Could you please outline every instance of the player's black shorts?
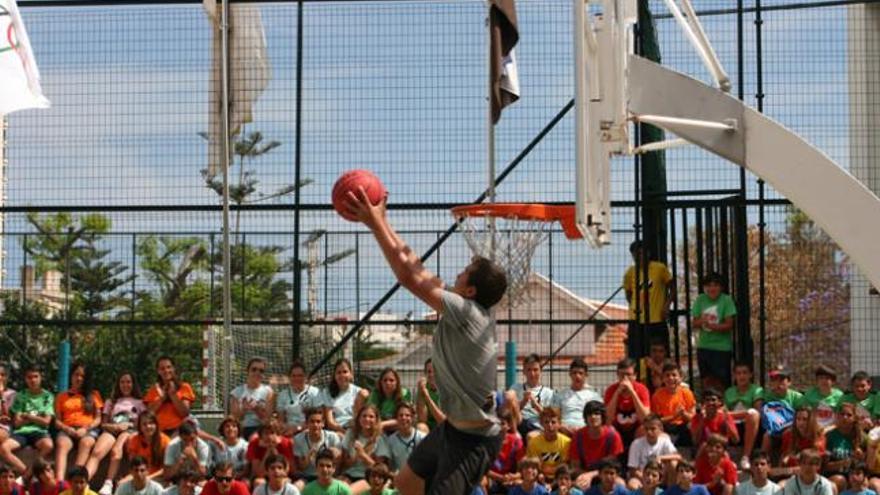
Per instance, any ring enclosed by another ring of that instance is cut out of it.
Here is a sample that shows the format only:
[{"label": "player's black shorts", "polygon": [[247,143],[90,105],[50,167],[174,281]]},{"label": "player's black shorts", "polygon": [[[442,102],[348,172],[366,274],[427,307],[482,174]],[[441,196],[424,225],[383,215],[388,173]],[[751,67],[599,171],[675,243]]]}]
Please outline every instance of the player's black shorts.
[{"label": "player's black shorts", "polygon": [[478,485],[499,453],[503,437],[499,435],[489,437],[462,432],[445,421],[431,431],[425,439],[416,446],[406,462],[413,472],[425,480],[425,495],[472,495],[474,487]]}]

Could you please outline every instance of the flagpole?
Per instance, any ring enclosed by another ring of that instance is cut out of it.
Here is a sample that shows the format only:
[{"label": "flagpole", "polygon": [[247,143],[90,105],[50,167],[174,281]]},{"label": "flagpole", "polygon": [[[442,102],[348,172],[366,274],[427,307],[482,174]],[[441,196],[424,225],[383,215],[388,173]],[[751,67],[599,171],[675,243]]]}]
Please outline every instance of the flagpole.
[{"label": "flagpole", "polygon": [[229,394],[231,383],[232,342],[231,321],[231,271],[230,228],[229,172],[231,155],[229,102],[230,96],[229,65],[229,38],[228,34],[229,14],[229,0],[222,0],[222,5],[220,25],[221,37],[221,115],[222,143],[223,155],[221,159],[223,179],[222,210],[222,259],[223,269],[222,300],[224,343],[224,395],[225,409],[229,411]]}]

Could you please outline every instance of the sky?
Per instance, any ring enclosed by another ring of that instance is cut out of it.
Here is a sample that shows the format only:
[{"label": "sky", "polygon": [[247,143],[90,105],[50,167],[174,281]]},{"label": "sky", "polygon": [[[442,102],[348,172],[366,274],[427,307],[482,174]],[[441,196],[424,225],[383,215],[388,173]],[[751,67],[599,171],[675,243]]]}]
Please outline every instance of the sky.
[{"label": "sky", "polygon": [[[207,147],[197,133],[207,130],[211,34],[201,5],[29,8],[22,2],[22,11],[42,75],[44,91],[54,105],[50,110],[21,112],[9,118],[6,205],[216,205],[218,196],[204,187],[198,171],[206,166]],[[486,185],[486,45],[483,2],[471,0],[454,2],[322,2],[306,5],[303,37],[302,176],[315,181],[302,190],[302,203],[326,206],[334,179],[349,168],[371,168],[385,181],[392,203],[464,203],[473,201]],[[764,111],[807,138],[847,168],[849,157],[845,6],[764,13],[763,27]],[[573,96],[569,0],[519,0],[520,39],[517,51],[523,98],[506,110],[496,130],[497,171],[509,163]],[[291,4],[260,5],[273,76],[254,110],[255,122],[244,129],[281,142],[281,147],[249,164],[265,193],[294,182],[296,89],[296,8]],[[544,274],[553,268],[554,278],[582,296],[601,300],[615,290],[629,261],[626,248],[632,237],[632,211],[615,211],[613,245],[598,251],[556,235],[538,251],[534,266]],[[357,245],[362,255],[337,265],[327,273],[329,311],[366,310],[391,284],[390,274],[363,231],[324,210],[302,214],[303,228],[333,230],[325,254]],[[574,201],[573,122],[570,113],[498,188],[498,201],[531,202]],[[164,213],[113,213],[114,231],[126,233],[108,240],[118,258],[131,262],[131,237],[150,232],[218,232],[219,215],[204,212]],[[738,188],[739,169],[694,147],[667,153],[669,190]],[[708,75],[671,18],[657,20],[664,64],[708,82]],[[283,244],[292,256],[292,215],[287,212],[243,214],[241,223],[253,242]],[[424,251],[451,222],[445,211],[393,212],[392,221],[402,229],[428,231],[410,236],[415,249]],[[724,15],[703,18],[709,37],[736,84],[736,16]],[[746,17],[745,56],[745,101],[756,105],[755,36],[752,14]],[[469,255],[460,238],[453,238],[432,266],[448,279]],[[632,200],[632,161],[614,160],[612,179],[614,200]],[[5,286],[14,285],[22,255],[15,242],[6,241]],[[396,296],[388,307],[397,312],[425,310],[407,296]],[[22,215],[8,215],[5,227],[7,235],[28,231]],[[697,1],[700,10],[731,6],[728,0]],[[770,229],[781,229],[783,210],[771,210]],[[749,197],[758,195],[753,176],[748,178]],[[665,12],[661,2],[654,2],[654,12]],[[359,279],[362,291],[351,289]]]}]

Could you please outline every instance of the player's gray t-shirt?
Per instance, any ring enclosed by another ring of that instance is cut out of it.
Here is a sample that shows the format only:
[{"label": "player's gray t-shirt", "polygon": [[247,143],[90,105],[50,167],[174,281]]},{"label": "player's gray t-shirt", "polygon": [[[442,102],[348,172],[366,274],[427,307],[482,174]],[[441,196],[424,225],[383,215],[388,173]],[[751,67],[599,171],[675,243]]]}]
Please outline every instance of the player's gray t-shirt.
[{"label": "player's gray t-shirt", "polygon": [[490,314],[477,303],[452,292],[444,290],[441,296],[443,311],[433,338],[432,358],[437,386],[440,393],[440,407],[452,421],[492,421],[490,426],[467,432],[484,436],[495,436],[501,431],[495,413],[494,387],[496,378],[497,348],[494,332],[495,326]]}]

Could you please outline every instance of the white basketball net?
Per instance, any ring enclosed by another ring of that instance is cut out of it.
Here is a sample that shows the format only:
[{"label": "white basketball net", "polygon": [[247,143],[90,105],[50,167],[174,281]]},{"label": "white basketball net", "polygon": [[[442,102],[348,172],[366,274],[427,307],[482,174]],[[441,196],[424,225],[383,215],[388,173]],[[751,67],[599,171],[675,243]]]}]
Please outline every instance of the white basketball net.
[{"label": "white basketball net", "polygon": [[471,250],[475,255],[491,259],[505,270],[508,284],[507,295],[510,307],[515,307],[528,297],[527,285],[531,271],[531,261],[537,247],[549,234],[549,228],[553,222],[545,220],[481,216],[462,216],[459,228]]}]

